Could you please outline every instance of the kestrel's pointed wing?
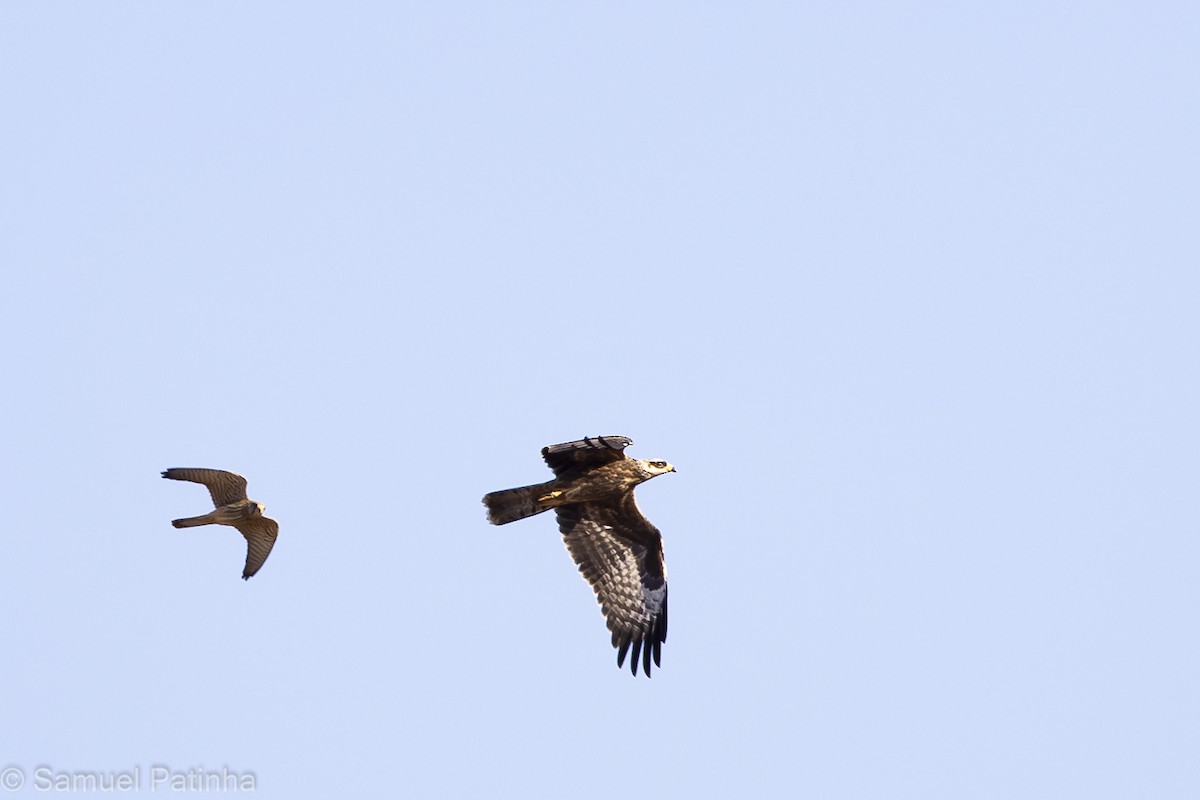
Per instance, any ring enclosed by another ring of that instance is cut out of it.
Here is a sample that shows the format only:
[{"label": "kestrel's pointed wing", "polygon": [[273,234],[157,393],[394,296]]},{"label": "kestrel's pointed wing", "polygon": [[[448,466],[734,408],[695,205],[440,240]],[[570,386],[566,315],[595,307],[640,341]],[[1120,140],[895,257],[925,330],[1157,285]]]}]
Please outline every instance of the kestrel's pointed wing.
[{"label": "kestrel's pointed wing", "polygon": [[612,635],[613,646],[618,649],[618,665],[622,666],[627,653],[632,646],[631,670],[636,674],[639,659],[646,675],[651,675],[651,660],[660,667],[661,647],[667,636],[667,584],[659,531],[639,512],[630,491],[613,504],[588,503],[563,506],[556,509],[560,529],[567,547],[583,576],[594,590]]},{"label": "kestrel's pointed wing", "polygon": [[219,507],[247,499],[246,479],[234,473],[221,470],[202,468],[173,468],[162,472],[162,477],[169,479],[194,482],[208,487],[214,506]]},{"label": "kestrel's pointed wing", "polygon": [[587,468],[598,466],[624,458],[623,449],[632,444],[632,440],[622,436],[601,436],[567,443],[552,445],[543,448],[542,453],[544,460],[557,476],[561,476],[569,470],[576,467]]},{"label": "kestrel's pointed wing", "polygon": [[271,552],[278,535],[278,523],[271,518],[259,516],[240,522],[235,526],[247,540],[248,546],[247,556],[242,577],[247,580],[258,572]]}]

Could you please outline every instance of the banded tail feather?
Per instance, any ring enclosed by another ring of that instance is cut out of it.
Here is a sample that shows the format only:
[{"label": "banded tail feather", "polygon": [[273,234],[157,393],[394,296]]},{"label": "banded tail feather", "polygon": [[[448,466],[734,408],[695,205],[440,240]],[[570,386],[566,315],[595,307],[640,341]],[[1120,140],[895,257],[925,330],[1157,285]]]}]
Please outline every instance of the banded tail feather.
[{"label": "banded tail feather", "polygon": [[214,523],[213,514],[208,514],[201,516],[188,518],[176,519],[172,521],[172,525],[176,528],[181,528],[201,526]]},{"label": "banded tail feather", "polygon": [[489,522],[496,525],[501,525],[535,515],[551,508],[549,504],[538,503],[538,499],[551,491],[550,483],[529,486],[492,492],[484,496],[483,502],[487,508]]}]

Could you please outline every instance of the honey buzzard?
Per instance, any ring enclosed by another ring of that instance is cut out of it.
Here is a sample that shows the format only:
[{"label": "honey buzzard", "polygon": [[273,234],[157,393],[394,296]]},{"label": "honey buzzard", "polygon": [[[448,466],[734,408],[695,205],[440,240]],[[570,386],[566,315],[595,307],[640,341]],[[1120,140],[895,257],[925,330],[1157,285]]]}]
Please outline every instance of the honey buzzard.
[{"label": "honey buzzard", "polygon": [[665,461],[633,459],[624,455],[624,448],[633,443],[623,436],[605,436],[543,447],[542,457],[557,477],[546,483],[488,493],[483,499],[491,524],[501,525],[554,508],[566,547],[596,595],[611,632],[619,668],[632,648],[631,671],[636,675],[640,659],[645,676],[650,677],[651,662],[660,667],[661,647],[667,635],[667,585],[660,533],[640,512],[634,500],[634,487],[648,479],[676,470]]}]

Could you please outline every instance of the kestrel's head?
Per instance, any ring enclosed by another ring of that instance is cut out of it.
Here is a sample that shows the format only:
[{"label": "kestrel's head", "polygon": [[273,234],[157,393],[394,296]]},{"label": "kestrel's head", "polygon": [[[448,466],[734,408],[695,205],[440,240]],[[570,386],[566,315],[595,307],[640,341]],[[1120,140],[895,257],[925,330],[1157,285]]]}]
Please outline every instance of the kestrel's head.
[{"label": "kestrel's head", "polygon": [[266,506],[262,503],[255,501],[254,505],[257,507],[258,515],[265,515]]},{"label": "kestrel's head", "polygon": [[671,472],[676,472],[675,468],[667,462],[662,460],[649,460],[639,459],[637,462],[646,476],[646,479]]}]

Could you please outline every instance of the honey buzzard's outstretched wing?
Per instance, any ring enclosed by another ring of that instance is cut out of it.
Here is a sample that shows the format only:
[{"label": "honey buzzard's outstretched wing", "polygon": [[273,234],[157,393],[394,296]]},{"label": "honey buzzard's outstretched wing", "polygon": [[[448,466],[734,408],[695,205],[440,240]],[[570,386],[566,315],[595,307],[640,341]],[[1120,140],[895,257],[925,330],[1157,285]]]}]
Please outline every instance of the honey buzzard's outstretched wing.
[{"label": "honey buzzard's outstretched wing", "polygon": [[622,436],[600,436],[566,443],[547,446],[542,449],[543,458],[558,478],[574,468],[582,470],[624,459],[624,448],[632,444],[632,440]]},{"label": "honey buzzard's outstretched wing", "polygon": [[618,649],[618,665],[622,666],[627,653],[632,649],[631,670],[636,675],[639,659],[645,674],[650,676],[651,662],[660,667],[661,647],[667,636],[667,583],[659,531],[642,515],[630,490],[612,503],[584,503],[556,508],[560,530],[567,548],[583,576],[594,590],[612,635],[613,646]]},{"label": "honey buzzard's outstretched wing", "polygon": [[175,480],[195,482],[207,486],[215,507],[225,506],[240,501],[247,500],[247,482],[244,477],[228,471],[203,468],[172,468],[162,472],[162,477]]}]

